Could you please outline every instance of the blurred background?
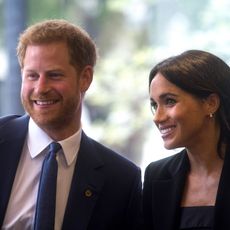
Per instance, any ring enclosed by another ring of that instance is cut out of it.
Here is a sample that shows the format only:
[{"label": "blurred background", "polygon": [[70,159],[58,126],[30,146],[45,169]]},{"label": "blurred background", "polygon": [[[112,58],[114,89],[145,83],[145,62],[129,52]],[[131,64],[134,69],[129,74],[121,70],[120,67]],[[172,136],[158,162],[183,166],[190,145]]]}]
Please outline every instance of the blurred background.
[{"label": "blurred background", "polygon": [[88,135],[117,151],[140,166],[143,170],[151,162],[175,153],[179,150],[165,150],[158,131],[152,121],[152,116],[150,110],[148,94],[148,77],[150,70],[156,63],[169,56],[178,54],[188,49],[202,49],[214,53],[230,64],[230,0],[117,0],[4,0],[0,0],[0,116],[16,113],[24,114],[20,101],[20,89],[21,77],[16,55],[17,37],[29,25],[45,19],[64,18],[75,24],[82,26],[91,36],[95,41],[99,49],[100,56],[95,70],[94,81],[86,95],[83,113],[83,128]]}]

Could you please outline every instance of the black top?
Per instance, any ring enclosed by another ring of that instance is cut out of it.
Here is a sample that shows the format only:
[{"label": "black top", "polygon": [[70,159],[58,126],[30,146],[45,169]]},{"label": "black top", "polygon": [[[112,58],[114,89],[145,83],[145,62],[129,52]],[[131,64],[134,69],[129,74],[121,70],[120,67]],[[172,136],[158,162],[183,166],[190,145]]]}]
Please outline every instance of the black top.
[{"label": "black top", "polygon": [[214,210],[214,206],[196,206],[192,207],[182,207],[181,210],[180,230],[212,230],[213,228]]}]

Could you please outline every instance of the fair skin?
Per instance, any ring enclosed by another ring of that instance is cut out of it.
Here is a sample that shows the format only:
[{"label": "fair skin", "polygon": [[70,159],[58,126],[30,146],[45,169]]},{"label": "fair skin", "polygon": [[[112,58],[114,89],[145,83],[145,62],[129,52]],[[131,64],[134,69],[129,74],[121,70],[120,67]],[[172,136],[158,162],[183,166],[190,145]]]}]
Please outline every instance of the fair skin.
[{"label": "fair skin", "polygon": [[22,70],[21,100],[26,111],[30,115],[40,128],[44,130],[53,140],[60,141],[74,134],[80,127],[82,101],[85,93],[91,83],[93,75],[93,67],[87,66],[80,71],[78,71],[70,63],[70,59],[67,46],[64,42],[53,42],[48,44],[30,45],[27,47]]},{"label": "fair skin", "polygon": [[215,94],[211,94],[207,99],[199,99],[176,86],[167,80],[161,73],[157,73],[150,84],[150,96],[151,104],[155,111],[153,119],[161,134],[165,148],[170,149],[181,147],[185,147],[187,151],[190,162],[190,169],[185,186],[183,197],[181,203],[182,206],[193,206],[214,205],[223,162],[219,157],[217,153],[217,145],[220,131],[219,125],[215,118],[208,116],[212,113],[213,115],[217,110],[219,106],[219,97]]}]

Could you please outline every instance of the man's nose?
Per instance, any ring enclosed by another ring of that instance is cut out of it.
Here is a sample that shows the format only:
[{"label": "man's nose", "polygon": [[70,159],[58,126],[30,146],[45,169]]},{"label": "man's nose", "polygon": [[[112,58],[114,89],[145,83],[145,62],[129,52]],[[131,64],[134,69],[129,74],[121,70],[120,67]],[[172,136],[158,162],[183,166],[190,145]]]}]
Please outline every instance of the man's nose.
[{"label": "man's nose", "polygon": [[50,86],[49,82],[45,75],[41,74],[38,79],[36,83],[35,90],[37,93],[46,93],[48,90],[49,92]]}]

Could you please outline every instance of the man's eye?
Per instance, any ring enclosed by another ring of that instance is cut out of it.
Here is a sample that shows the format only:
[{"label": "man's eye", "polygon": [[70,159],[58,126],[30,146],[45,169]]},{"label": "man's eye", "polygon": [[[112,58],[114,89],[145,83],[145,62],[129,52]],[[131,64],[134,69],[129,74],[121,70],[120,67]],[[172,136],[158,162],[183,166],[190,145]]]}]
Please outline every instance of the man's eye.
[{"label": "man's eye", "polygon": [[27,79],[31,80],[35,80],[39,77],[38,76],[37,74],[27,74],[26,77]]},{"label": "man's eye", "polygon": [[52,72],[54,73],[49,73],[49,77],[54,78],[58,78],[62,76],[63,74],[56,72]]}]

